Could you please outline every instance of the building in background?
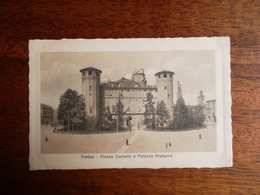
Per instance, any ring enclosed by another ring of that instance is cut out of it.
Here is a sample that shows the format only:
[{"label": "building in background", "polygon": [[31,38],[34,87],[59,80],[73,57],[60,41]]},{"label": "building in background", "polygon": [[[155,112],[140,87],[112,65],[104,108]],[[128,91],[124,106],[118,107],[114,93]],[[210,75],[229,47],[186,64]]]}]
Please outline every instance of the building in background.
[{"label": "building in background", "polygon": [[52,122],[56,124],[60,123],[58,121],[58,111],[55,109],[53,109],[53,121]]},{"label": "building in background", "polygon": [[212,124],[216,123],[216,99],[212,99],[214,100],[210,100],[206,101],[206,120],[208,124]]},{"label": "building in background", "polygon": [[85,99],[86,109],[87,115],[99,119],[109,108],[112,112],[112,106],[117,104],[119,97],[124,106],[126,112],[124,118],[124,126],[127,126],[130,122],[132,126],[139,129],[141,127],[144,116],[145,108],[145,104],[144,100],[148,97],[145,95],[149,92],[152,93],[155,103],[162,101],[166,104],[166,106],[170,113],[171,119],[173,119],[173,78],[174,72],[169,71],[165,70],[155,74],[157,83],[158,84],[154,86],[148,85],[145,75],[144,70],[142,69],[133,72],[131,79],[122,78],[116,81],[112,81],[106,77],[105,82],[100,83],[100,76],[102,71],[92,67],[88,67],[80,70],[82,78],[82,92]]},{"label": "building in background", "polygon": [[41,104],[41,124],[49,124],[53,122],[53,109],[52,107],[45,104]]}]

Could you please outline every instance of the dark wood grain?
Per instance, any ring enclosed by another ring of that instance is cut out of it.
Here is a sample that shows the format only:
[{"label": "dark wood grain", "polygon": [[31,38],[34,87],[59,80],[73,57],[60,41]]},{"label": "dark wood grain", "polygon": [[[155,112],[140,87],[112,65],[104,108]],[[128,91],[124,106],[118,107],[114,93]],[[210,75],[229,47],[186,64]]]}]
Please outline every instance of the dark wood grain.
[{"label": "dark wood grain", "polygon": [[[259,79],[260,71],[259,64],[260,50],[259,41],[260,24],[259,20],[260,2],[256,0],[208,0],[202,1],[188,0],[184,1],[178,0],[147,1],[129,0],[102,0],[79,0],[75,1],[67,0],[62,1],[54,0],[35,1],[1,0],[0,5],[0,99],[1,103],[0,116],[1,140],[0,138],[1,186],[2,194],[147,194],[260,194],[260,167],[259,144],[260,138],[259,127],[260,111],[259,106],[260,99]],[[29,145],[28,78],[28,39],[92,38],[145,38],[168,37],[200,37],[202,36],[231,36],[231,43],[232,113],[234,164],[233,168],[205,169],[125,169],[121,170],[111,169],[100,170],[30,171],[28,162],[29,152]]]}]

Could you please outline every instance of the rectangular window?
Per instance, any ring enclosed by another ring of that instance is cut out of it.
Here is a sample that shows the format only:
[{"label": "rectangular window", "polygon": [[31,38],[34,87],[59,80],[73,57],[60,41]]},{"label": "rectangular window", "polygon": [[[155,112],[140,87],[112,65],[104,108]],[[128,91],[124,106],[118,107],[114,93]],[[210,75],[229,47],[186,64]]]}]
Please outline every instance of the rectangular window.
[{"label": "rectangular window", "polygon": [[92,75],[92,71],[90,71],[89,70],[88,75]]},{"label": "rectangular window", "polygon": [[160,74],[159,73],[158,78],[160,78]]},{"label": "rectangular window", "polygon": [[92,92],[92,85],[89,85],[89,92]]},{"label": "rectangular window", "polygon": [[92,113],[92,106],[90,106],[90,113]]},{"label": "rectangular window", "polygon": [[172,74],[170,74],[170,78],[172,78]]},{"label": "rectangular window", "polygon": [[166,87],[165,85],[165,89],[166,91]]},{"label": "rectangular window", "polygon": [[96,76],[99,76],[99,74],[100,73],[96,72]]},{"label": "rectangular window", "polygon": [[164,74],[164,78],[167,78],[167,74]]}]

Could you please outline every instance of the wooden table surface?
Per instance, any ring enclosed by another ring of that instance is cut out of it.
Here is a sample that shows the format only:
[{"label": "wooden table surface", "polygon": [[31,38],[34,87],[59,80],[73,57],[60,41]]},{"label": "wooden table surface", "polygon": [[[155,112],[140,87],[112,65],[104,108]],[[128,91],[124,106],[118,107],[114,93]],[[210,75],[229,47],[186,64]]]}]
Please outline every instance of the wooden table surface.
[{"label": "wooden table surface", "polygon": [[[62,1],[54,0],[1,0],[0,5],[0,81],[1,85],[0,92],[1,103],[0,120],[1,135],[0,139],[1,189],[2,194],[154,194],[260,194],[259,121],[260,116],[259,101],[259,81],[260,71],[259,64],[260,44],[259,39],[260,21],[259,17],[260,5],[259,0],[160,0],[120,0],[66,0]],[[125,169],[121,170],[113,169],[93,170],[29,171],[29,146],[28,75],[29,71],[28,62],[28,39],[95,38],[147,38],[170,37],[201,37],[203,36],[230,36],[231,40],[232,116],[234,167],[230,168],[206,169],[195,169],[191,168],[181,169]]]}]

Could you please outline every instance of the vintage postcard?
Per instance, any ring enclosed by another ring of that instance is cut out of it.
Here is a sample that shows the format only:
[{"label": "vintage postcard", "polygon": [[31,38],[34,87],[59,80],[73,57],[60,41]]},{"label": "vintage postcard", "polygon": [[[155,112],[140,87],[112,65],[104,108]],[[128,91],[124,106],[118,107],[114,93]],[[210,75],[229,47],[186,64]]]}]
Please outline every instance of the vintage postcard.
[{"label": "vintage postcard", "polygon": [[87,169],[110,168],[177,168],[192,167],[196,168],[207,167],[211,168],[232,166],[231,96],[230,91],[230,42],[229,37],[216,37],[204,38],[173,38],[151,39],[98,39],[88,40],[84,39],[42,40],[33,40],[29,42],[30,72],[29,76],[30,126],[30,170],[53,169]]}]

